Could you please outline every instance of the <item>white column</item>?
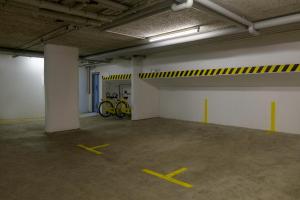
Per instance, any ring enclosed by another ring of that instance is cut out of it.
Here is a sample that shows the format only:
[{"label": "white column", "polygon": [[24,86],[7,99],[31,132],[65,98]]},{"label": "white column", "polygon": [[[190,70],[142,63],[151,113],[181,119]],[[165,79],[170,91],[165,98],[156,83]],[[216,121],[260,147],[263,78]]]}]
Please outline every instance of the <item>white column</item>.
[{"label": "white column", "polygon": [[146,119],[149,118],[159,117],[159,89],[139,78],[139,73],[141,73],[143,68],[143,57],[137,56],[133,56],[131,61],[132,69],[132,80],[131,78],[132,84],[132,120]]},{"label": "white column", "polygon": [[45,61],[44,60],[45,66],[45,112],[45,126],[46,132],[54,132],[77,129],[80,127],[79,122],[79,115],[78,72],[78,50],[77,48],[47,44],[44,49]]}]

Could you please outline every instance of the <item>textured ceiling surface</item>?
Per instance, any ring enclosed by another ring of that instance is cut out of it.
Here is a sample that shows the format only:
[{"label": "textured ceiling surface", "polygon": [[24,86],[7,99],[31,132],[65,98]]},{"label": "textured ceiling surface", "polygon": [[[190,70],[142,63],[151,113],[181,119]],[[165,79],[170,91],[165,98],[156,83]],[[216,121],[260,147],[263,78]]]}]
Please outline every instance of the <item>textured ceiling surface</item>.
[{"label": "textured ceiling surface", "polygon": [[[43,44],[50,43],[79,47],[81,55],[88,55],[148,43],[147,37],[200,25],[200,32],[206,32],[229,27],[236,25],[229,20],[206,10],[197,4],[197,7],[177,12],[171,11],[170,7],[174,0],[46,0],[48,2],[74,9],[78,11],[88,12],[112,19],[111,22],[87,18],[68,14],[61,11],[35,7],[26,1],[16,0],[4,1],[6,0],[0,0],[0,47],[22,49],[39,51],[43,51]],[[300,12],[300,0],[210,0],[252,21],[257,21],[290,14]],[[76,25],[76,29],[72,30],[57,30],[69,25]],[[45,15],[45,12],[52,14],[52,16]],[[47,39],[43,36],[48,35]],[[51,33],[51,38],[48,34]]]},{"label": "textured ceiling surface", "polygon": [[236,13],[245,17],[250,20],[255,21],[276,17],[293,13],[300,12],[300,0],[211,0],[214,2]]},{"label": "textured ceiling surface", "polygon": [[[51,40],[51,43],[54,44],[79,47],[80,53],[82,56],[96,53],[100,51],[106,51],[109,49],[114,49],[121,48],[125,47],[129,45],[134,45],[138,42],[135,38],[114,34],[109,33],[97,30],[97,29],[89,27],[84,27],[76,31],[74,31]],[[42,51],[43,46],[42,44],[34,47],[32,50]]]},{"label": "textured ceiling surface", "polygon": [[57,23],[52,20],[49,20],[35,17],[31,14],[24,12],[16,12],[4,10],[0,10],[0,46],[4,47],[17,48],[21,47],[24,44],[34,39],[39,36],[59,27],[67,23]]},{"label": "textured ceiling surface", "polygon": [[177,30],[189,28],[194,26],[211,24],[220,23],[219,19],[206,13],[192,8],[193,9],[188,9],[176,12],[171,11],[171,10],[148,17],[147,18],[138,20],[125,25],[108,30],[117,33],[139,37],[144,38]]}]

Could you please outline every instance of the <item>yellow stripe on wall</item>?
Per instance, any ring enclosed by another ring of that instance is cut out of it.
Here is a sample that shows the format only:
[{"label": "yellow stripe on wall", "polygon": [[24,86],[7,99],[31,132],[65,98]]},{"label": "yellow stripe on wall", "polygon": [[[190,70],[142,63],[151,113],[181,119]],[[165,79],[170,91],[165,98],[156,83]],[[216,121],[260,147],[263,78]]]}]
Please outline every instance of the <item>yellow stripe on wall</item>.
[{"label": "yellow stripe on wall", "polygon": [[271,103],[271,107],[270,122],[270,131],[275,132],[276,130],[276,103],[277,102],[273,101]]},{"label": "yellow stripe on wall", "polygon": [[204,105],[204,118],[203,122],[206,123],[208,123],[208,100],[209,99],[205,98]]}]

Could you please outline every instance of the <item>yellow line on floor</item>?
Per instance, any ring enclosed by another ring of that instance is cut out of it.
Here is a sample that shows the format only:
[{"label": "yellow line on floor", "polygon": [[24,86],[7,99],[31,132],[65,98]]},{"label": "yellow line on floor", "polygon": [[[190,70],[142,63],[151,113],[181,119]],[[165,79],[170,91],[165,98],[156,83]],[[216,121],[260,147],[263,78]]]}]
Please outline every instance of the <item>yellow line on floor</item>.
[{"label": "yellow line on floor", "polygon": [[92,153],[94,153],[98,155],[104,154],[101,152],[94,149],[100,148],[103,148],[108,146],[111,144],[106,144],[100,145],[93,147],[88,147],[84,145],[80,144],[77,145],[77,146],[88,151]]},{"label": "yellow line on floor", "polygon": [[170,178],[175,176],[187,170],[187,168],[181,168],[179,169],[167,174],[166,177],[170,177]]},{"label": "yellow line on floor", "polygon": [[173,178],[171,178],[177,174],[182,173],[182,172],[187,170],[187,168],[182,168],[178,170],[177,170],[166,175],[161,174],[151,170],[147,169],[143,169],[143,172],[157,177],[165,180],[172,183],[182,186],[183,187],[190,188],[194,187],[190,184]]},{"label": "yellow line on floor", "polygon": [[109,146],[111,144],[102,144],[104,145],[100,145],[93,147],[91,147],[91,149],[104,148]]}]

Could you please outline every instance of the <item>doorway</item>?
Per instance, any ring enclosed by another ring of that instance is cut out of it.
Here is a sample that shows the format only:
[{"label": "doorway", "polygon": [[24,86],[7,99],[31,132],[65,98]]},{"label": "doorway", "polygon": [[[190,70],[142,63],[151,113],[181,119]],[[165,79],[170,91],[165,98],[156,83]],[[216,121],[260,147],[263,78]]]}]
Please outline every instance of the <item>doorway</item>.
[{"label": "doorway", "polygon": [[98,112],[99,100],[99,73],[93,73],[92,76],[92,111],[94,112]]}]

